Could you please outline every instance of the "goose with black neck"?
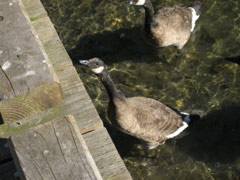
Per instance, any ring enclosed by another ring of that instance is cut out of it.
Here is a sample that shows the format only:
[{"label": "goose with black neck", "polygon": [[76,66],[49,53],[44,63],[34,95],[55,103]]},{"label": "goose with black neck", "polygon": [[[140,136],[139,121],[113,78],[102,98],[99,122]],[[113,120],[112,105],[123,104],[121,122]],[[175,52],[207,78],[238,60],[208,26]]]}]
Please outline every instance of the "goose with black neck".
[{"label": "goose with black neck", "polygon": [[147,143],[150,149],[154,148],[163,143],[168,139],[173,138],[178,135],[187,128],[191,118],[190,114],[186,113],[181,113],[177,111],[172,109],[160,102],[156,100],[150,98],[144,97],[127,97],[118,89],[116,87],[108,72],[107,67],[101,59],[97,58],[93,58],[88,60],[79,60],[80,64],[86,65],[91,71],[98,75],[100,79],[105,87],[109,95],[108,116],[113,126],[124,132],[140,139]]},{"label": "goose with black neck", "polygon": [[187,7],[183,6],[166,6],[155,12],[154,11],[152,4],[150,0],[129,0],[126,4],[138,6],[142,6],[145,10],[145,21],[144,25],[142,29],[142,36],[145,41],[150,44],[160,47],[175,46],[179,49],[182,49],[189,39],[191,34],[194,30],[195,24],[201,13],[201,2],[194,2],[191,6]]}]

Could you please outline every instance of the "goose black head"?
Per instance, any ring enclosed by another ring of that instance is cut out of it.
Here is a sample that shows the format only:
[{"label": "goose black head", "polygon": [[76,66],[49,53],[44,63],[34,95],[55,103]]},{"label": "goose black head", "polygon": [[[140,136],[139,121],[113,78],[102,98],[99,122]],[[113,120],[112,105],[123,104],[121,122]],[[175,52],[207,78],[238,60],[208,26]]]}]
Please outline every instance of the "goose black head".
[{"label": "goose black head", "polygon": [[191,6],[195,11],[197,16],[199,16],[202,12],[202,3],[199,1],[194,2]]},{"label": "goose black head", "polygon": [[80,64],[82,64],[88,66],[92,72],[93,71],[95,74],[99,74],[103,73],[103,72],[106,68],[106,66],[104,62],[100,59],[96,57],[88,60],[79,60]]}]

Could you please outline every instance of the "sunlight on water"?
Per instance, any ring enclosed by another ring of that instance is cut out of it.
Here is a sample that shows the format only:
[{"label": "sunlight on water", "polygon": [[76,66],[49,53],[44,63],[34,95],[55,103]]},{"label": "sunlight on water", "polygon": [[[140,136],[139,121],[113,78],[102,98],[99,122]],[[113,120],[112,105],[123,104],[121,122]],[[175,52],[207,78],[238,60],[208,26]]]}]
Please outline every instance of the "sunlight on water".
[{"label": "sunlight on water", "polygon": [[[147,150],[139,141],[112,128],[106,123],[109,132],[128,169],[135,180],[182,180],[198,180],[227,179],[236,180],[240,178],[240,70],[240,49],[240,4],[238,0],[214,0],[202,1],[204,5],[202,14],[197,22],[196,27],[189,41],[182,50],[178,50],[174,47],[155,49],[145,44],[142,40],[140,34],[140,29],[144,21],[144,10],[140,7],[124,6],[125,1],[90,0],[83,1],[42,0],[57,30],[60,37],[75,65],[102,119],[107,122],[106,114],[108,99],[106,91],[97,77],[87,69],[77,64],[77,59],[85,59],[93,57],[100,57],[106,62],[112,78],[117,86],[127,96],[143,96],[153,98],[181,111],[188,109],[203,109],[206,113],[205,118],[189,127],[181,136],[173,140],[168,140],[165,144],[154,150]],[[167,5],[189,5],[193,2],[186,0],[153,0],[155,10]]]}]

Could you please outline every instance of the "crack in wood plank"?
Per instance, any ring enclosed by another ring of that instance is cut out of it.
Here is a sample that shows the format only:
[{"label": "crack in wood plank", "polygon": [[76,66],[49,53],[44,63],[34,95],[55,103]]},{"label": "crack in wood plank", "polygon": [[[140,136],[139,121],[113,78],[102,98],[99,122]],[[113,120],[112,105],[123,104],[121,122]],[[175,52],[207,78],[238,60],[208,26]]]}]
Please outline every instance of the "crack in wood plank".
[{"label": "crack in wood plank", "polygon": [[16,93],[12,83],[11,82],[8,76],[2,67],[1,65],[0,68],[2,71],[7,80],[11,87],[15,96],[16,96]]}]

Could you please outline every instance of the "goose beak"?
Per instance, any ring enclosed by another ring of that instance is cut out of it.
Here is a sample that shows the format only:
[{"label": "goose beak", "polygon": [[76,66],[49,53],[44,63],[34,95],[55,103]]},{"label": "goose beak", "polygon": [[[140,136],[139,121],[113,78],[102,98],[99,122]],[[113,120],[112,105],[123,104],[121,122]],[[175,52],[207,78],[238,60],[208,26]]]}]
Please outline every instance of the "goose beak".
[{"label": "goose beak", "polygon": [[79,63],[84,65],[88,66],[89,62],[88,60],[79,60]]}]

